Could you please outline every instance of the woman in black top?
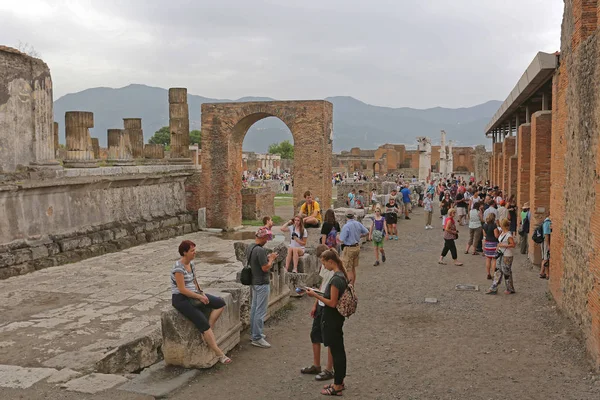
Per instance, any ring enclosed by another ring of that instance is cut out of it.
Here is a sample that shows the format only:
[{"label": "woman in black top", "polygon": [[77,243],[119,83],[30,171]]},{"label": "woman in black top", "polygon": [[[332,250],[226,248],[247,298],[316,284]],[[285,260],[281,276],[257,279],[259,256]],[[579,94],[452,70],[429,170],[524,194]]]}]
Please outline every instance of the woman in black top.
[{"label": "woman in black top", "polygon": [[[339,241],[339,237],[341,230],[339,223],[336,221],[335,216],[333,209],[328,209],[325,213],[324,217],[324,221],[321,230],[321,236],[320,243],[326,245],[330,248],[334,248],[337,250],[338,245]],[[334,234],[333,230],[335,230],[335,236]]]},{"label": "woman in black top", "polygon": [[517,209],[516,200],[514,195],[511,195],[509,200],[507,209],[508,209],[510,225],[509,229],[514,239],[516,237],[517,225]]},{"label": "woman in black top", "polygon": [[335,250],[331,249],[324,252],[321,256],[321,261],[323,265],[327,270],[334,271],[334,274],[326,288],[323,297],[307,287],[307,295],[323,302],[325,305],[322,318],[322,332],[323,344],[329,348],[333,359],[334,371],[334,383],[324,387],[320,394],[326,395],[339,396],[345,388],[344,381],[346,374],[346,356],[343,338],[343,325],[345,319],[336,308],[339,300],[345,291],[348,285],[348,277],[344,266],[338,254]]}]

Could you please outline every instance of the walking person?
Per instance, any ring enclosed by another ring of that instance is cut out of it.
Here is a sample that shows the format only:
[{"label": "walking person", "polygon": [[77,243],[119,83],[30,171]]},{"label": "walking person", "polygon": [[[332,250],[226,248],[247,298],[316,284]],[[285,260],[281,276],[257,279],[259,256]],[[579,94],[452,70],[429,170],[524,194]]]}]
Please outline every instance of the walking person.
[{"label": "walking person", "polygon": [[346,224],[342,228],[340,239],[342,243],[342,259],[347,272],[348,278],[351,284],[355,285],[358,264],[359,260],[361,237],[366,236],[369,232],[363,224],[354,219],[355,215],[353,210],[349,209],[346,214],[347,220]]},{"label": "walking person", "polygon": [[286,259],[286,271],[289,271],[290,264],[293,262],[293,274],[298,272],[297,266],[298,267],[299,258],[304,255],[306,243],[307,243],[308,233],[304,226],[302,216],[297,216],[287,222],[280,228],[283,233],[290,232],[291,234],[290,245],[288,248],[288,253]]},{"label": "walking person", "polygon": [[270,289],[270,270],[274,261],[277,257],[277,253],[272,253],[267,257],[264,246],[272,236],[265,228],[260,228],[255,235],[255,243],[247,248],[246,258],[250,266],[252,274],[250,321],[251,335],[251,344],[257,347],[266,348],[272,347],[266,340],[266,336],[264,333],[264,321],[266,317],[269,299]]},{"label": "walking person", "polygon": [[446,225],[446,220],[448,213],[449,209],[451,209],[453,203],[451,198],[450,197],[450,193],[451,192],[448,191],[444,192],[444,196],[440,204],[440,210],[442,218],[442,226],[443,230]]},{"label": "walking person", "polygon": [[311,289],[307,289],[307,295],[315,298],[323,303],[324,307],[322,319],[322,326],[323,344],[329,348],[333,359],[334,377],[334,383],[325,386],[321,392],[322,395],[340,396],[345,388],[344,380],[346,375],[347,363],[343,333],[343,326],[345,319],[336,308],[340,299],[349,285],[349,275],[345,269],[344,265],[335,250],[330,249],[324,252],[321,256],[321,262],[326,268],[334,273],[322,296],[318,294]]},{"label": "walking person", "polygon": [[425,221],[426,221],[425,229],[433,229],[432,225],[433,205],[433,197],[432,193],[428,191],[424,200]]},{"label": "walking person", "polygon": [[386,223],[388,230],[389,235],[388,238],[390,240],[394,240],[392,239],[398,240],[397,231],[397,224],[399,209],[397,202],[395,197],[390,196],[389,200],[385,207],[386,207],[385,212]]},{"label": "walking person", "polygon": [[444,245],[438,264],[445,265],[444,258],[448,252],[450,252],[454,261],[454,265],[462,267],[463,263],[458,262],[457,256],[458,257],[456,248],[455,241],[458,237],[458,232],[456,228],[456,224],[454,218],[456,214],[456,210],[452,207],[448,212],[448,216],[446,219],[446,224],[444,228],[444,232],[443,236],[444,240]]},{"label": "walking person", "polygon": [[381,209],[378,205],[375,210],[375,216],[369,232],[369,240],[372,240],[374,248],[376,261],[375,260],[374,266],[380,265],[379,260],[379,254],[381,251],[382,261],[385,262],[386,258],[384,248],[384,241],[387,235],[387,225],[385,219],[381,214]]},{"label": "walking person", "polygon": [[[410,218],[408,214],[412,211],[411,208],[411,192],[409,183],[406,183],[404,188],[401,190],[403,206],[403,210],[405,217],[406,220],[409,220]],[[397,233],[396,235],[396,240],[397,238]]]},{"label": "walking person", "polygon": [[522,210],[520,215],[521,221],[519,229],[520,241],[520,254],[527,254],[528,250],[528,236],[530,229],[530,214],[529,209],[530,207],[528,202],[525,202],[522,207]]},{"label": "walking person", "polygon": [[513,281],[512,269],[513,257],[513,249],[516,245],[510,229],[510,221],[506,219],[501,220],[502,233],[498,239],[497,250],[502,253],[497,260],[494,278],[491,287],[486,292],[486,294],[496,294],[498,286],[504,277],[506,289],[504,293],[507,294],[514,294],[515,292]]},{"label": "walking person", "polygon": [[473,247],[473,255],[478,255],[477,248],[477,244],[481,242],[482,238],[483,212],[481,207],[480,209],[474,208],[469,211],[469,240],[464,254],[468,254],[472,245]]},{"label": "walking person", "polygon": [[512,235],[516,242],[517,224],[517,208],[515,195],[511,195],[508,202],[508,218],[510,222],[510,226],[509,229]]},{"label": "walking person", "polygon": [[491,272],[495,271],[496,265],[496,251],[498,243],[498,238],[500,234],[498,227],[495,222],[496,220],[496,215],[493,213],[489,213],[485,219],[485,222],[483,226],[484,238],[484,252],[486,259],[486,263],[487,279],[490,280],[492,279]]},{"label": "walking person", "polygon": [[[199,285],[195,275],[194,262],[196,251],[196,245],[192,241],[184,240],[179,246],[178,250],[181,257],[175,264],[171,272],[171,280],[172,306],[176,309],[195,325],[198,329],[207,345],[215,354],[219,359],[222,364],[230,364],[232,361],[219,347],[213,331],[214,325],[224,310],[226,303],[222,298],[203,292]],[[205,313],[209,314],[208,319]]]},{"label": "walking person", "polygon": [[549,271],[550,249],[550,243],[552,228],[550,216],[548,215],[545,219],[542,224],[542,231],[544,240],[541,244],[542,260],[540,271],[540,278],[549,279]]}]

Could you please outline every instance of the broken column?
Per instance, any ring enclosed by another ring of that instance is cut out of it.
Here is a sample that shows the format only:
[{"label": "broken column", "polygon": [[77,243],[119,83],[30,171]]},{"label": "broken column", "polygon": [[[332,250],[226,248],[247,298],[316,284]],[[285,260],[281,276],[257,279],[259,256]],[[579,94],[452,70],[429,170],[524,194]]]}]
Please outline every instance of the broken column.
[{"label": "broken column", "polygon": [[100,149],[99,142],[98,138],[96,138],[92,137],[91,140],[94,157],[96,160],[100,160]]},{"label": "broken column", "polygon": [[94,126],[93,116],[92,112],[73,111],[65,112],[65,126],[67,153],[64,162],[65,166],[77,168],[92,168],[98,166],[97,162],[94,157],[92,142],[89,129]]},{"label": "broken column", "polygon": [[189,146],[190,142],[189,129],[189,113],[187,101],[187,88],[169,88],[169,126],[171,138],[171,146],[169,162],[176,163],[191,164]]},{"label": "broken column", "polygon": [[129,137],[130,144],[131,148],[131,152],[134,159],[143,158],[144,154],[144,140],[142,126],[142,122],[141,118],[124,118],[124,131]]},{"label": "broken column", "polygon": [[54,143],[54,147],[55,157],[58,152],[59,146],[59,123],[57,122],[53,122],[53,129]]},{"label": "broken column", "polygon": [[108,141],[108,161],[118,166],[133,165],[133,159],[131,151],[131,146],[129,136],[123,129],[107,129]]}]

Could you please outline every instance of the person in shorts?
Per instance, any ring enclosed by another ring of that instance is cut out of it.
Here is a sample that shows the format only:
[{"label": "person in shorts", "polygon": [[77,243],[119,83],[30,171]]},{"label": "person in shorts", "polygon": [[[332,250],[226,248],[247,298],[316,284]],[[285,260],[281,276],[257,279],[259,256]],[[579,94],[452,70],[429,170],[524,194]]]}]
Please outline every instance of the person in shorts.
[{"label": "person in shorts", "polygon": [[[333,359],[330,351],[328,351],[327,365],[325,369],[321,369],[321,346],[323,342],[322,333],[322,318],[324,306],[323,302],[316,300],[312,308],[310,314],[313,320],[310,336],[313,352],[313,365],[301,369],[301,374],[314,374],[317,381],[321,381],[333,379]],[[321,279],[320,291],[324,293],[326,288],[334,274],[333,271],[328,270],[321,264],[319,275]],[[326,245],[322,244],[316,247],[316,255],[319,259],[323,253],[330,248]]]},{"label": "person in shorts", "polygon": [[405,217],[406,221],[410,219],[409,215],[408,217],[409,212],[412,212],[411,196],[411,192],[409,183],[406,183],[404,188],[401,190],[403,206],[403,210]]},{"label": "person in shorts", "polygon": [[304,227],[309,228],[318,228],[321,226],[322,220],[321,210],[318,202],[314,200],[311,192],[307,190],[304,194],[305,203],[301,206],[300,213],[303,219],[303,223]]},{"label": "person in shorts", "polygon": [[396,202],[396,198],[390,196],[388,203],[386,204],[385,215],[386,223],[389,235],[388,238],[390,240],[394,240],[392,239],[398,240],[397,231],[397,224],[399,209],[398,205]]},{"label": "person in shorts", "polygon": [[375,216],[371,227],[369,233],[369,240],[372,240],[375,252],[376,262],[375,260],[374,266],[380,265],[379,260],[379,253],[381,253],[382,261],[385,262],[386,258],[384,250],[384,241],[387,235],[387,225],[385,219],[381,213],[381,209],[378,205],[375,209]]},{"label": "person in shorts", "polygon": [[366,236],[369,232],[363,224],[354,219],[355,215],[353,209],[348,209],[346,214],[347,220],[346,224],[342,228],[340,239],[342,243],[342,256],[343,264],[347,270],[349,282],[354,285],[356,280],[356,276],[359,260],[361,237]]}]

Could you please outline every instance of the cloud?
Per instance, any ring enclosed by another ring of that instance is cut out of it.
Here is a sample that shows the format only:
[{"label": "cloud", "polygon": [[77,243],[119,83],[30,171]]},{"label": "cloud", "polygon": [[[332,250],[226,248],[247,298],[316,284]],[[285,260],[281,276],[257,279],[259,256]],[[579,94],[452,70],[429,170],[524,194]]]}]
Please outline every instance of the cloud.
[{"label": "cloud", "polygon": [[184,86],[192,93],[217,98],[237,98],[250,95],[287,99],[306,99],[340,95],[350,95],[372,104],[400,107],[467,106],[493,99],[504,99],[538,51],[557,51],[560,44],[561,2],[506,0],[456,1],[434,0],[359,1],[355,0],[306,0],[302,2],[283,0],[162,1],[156,0],[19,1],[0,0],[0,11],[7,22],[0,25],[0,35],[8,45],[15,45],[20,41],[32,44],[52,70],[56,97],[95,86],[121,87],[133,82],[163,87]]}]

